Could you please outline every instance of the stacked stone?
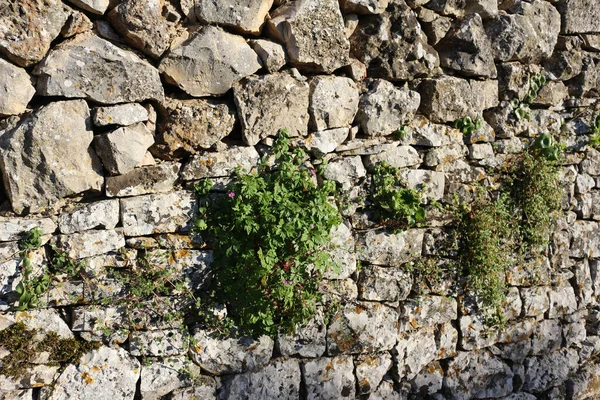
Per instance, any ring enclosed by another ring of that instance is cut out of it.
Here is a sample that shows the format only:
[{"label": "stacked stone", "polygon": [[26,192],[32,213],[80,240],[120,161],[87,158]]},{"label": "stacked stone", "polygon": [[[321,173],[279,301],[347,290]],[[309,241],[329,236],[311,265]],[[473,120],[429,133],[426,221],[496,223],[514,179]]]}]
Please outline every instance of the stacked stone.
[{"label": "stacked stone", "polygon": [[[0,331],[20,321],[39,331],[33,341],[41,341],[47,332],[104,343],[101,348],[84,355],[79,364],[53,366],[41,357],[17,379],[2,374],[2,361],[8,349],[0,348],[0,397],[4,399],[342,399],[585,399],[600,398],[600,273],[600,153],[590,145],[592,123],[600,108],[600,3],[596,0],[467,0],[220,0],[0,0],[0,224]],[[313,166],[326,159],[325,177],[335,181],[349,200],[342,224],[333,230],[332,255],[342,268],[327,273],[321,285],[327,301],[340,302],[339,310],[329,319],[324,308],[294,334],[271,337],[220,338],[180,317],[181,299],[178,295],[155,298],[135,312],[110,304],[110,299],[127,293],[128,288],[110,276],[110,271],[140,268],[136,260],[171,252],[166,265],[184,277],[191,290],[202,290],[209,280],[213,254],[200,237],[187,235],[198,206],[190,186],[206,177],[222,187],[236,168],[252,169],[283,127],[291,133],[293,145],[308,150]],[[563,213],[544,258],[517,266],[507,273],[506,328],[489,332],[471,297],[462,292],[456,275],[420,291],[407,264],[442,254],[448,220],[432,213],[423,226],[394,234],[378,229],[363,204],[374,166],[383,160],[400,169],[409,188],[424,188],[425,200],[451,203],[454,196],[469,202],[477,184],[493,185],[486,171],[503,166],[510,155],[524,151],[534,136],[548,132],[560,135],[566,146],[561,175]],[[85,263],[82,279],[53,281],[39,310],[12,312],[23,273],[18,241],[24,232],[39,227],[43,246],[29,255],[34,276],[47,269],[50,244]],[[548,81],[531,104],[530,119],[517,119],[510,100],[525,100],[533,73],[542,73]],[[453,121],[466,116],[483,119],[482,128],[467,136],[451,126]],[[391,135],[404,125],[407,133],[398,139]]]}]

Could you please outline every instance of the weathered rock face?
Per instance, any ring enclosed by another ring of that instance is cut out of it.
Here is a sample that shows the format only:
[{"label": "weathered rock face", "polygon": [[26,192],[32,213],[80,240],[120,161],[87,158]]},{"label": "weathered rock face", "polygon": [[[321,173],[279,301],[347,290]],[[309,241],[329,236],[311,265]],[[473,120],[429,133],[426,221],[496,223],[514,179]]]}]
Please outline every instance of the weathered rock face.
[{"label": "weathered rock face", "polygon": [[487,107],[476,99],[469,81],[455,77],[446,76],[436,79],[427,79],[423,81],[419,88],[419,92],[421,96],[421,106],[420,111],[433,122],[452,122],[457,119],[462,117],[469,116],[474,119],[479,115],[483,109]]},{"label": "weathered rock face", "polygon": [[85,98],[103,104],[113,104],[125,102],[134,102],[150,99],[162,101],[164,94],[158,71],[133,53],[124,50],[101,38],[92,34],[85,33],[77,36],[53,49],[45,60],[36,67],[34,74],[38,75],[37,92],[45,96],[62,96],[72,98]]},{"label": "weathered rock face", "polygon": [[262,62],[263,67],[270,73],[279,71],[287,62],[287,57],[285,48],[281,45],[272,41],[262,39],[250,40],[250,44],[254,50],[259,56]]},{"label": "weathered rock face", "polygon": [[152,134],[146,127],[145,123],[137,123],[137,124],[121,128],[106,134],[99,135],[94,138],[94,147],[105,168],[113,175],[120,175],[129,172],[142,162],[148,149],[154,142],[154,138]]},{"label": "weathered rock face", "polygon": [[269,34],[286,46],[290,64],[302,71],[311,72],[322,72],[329,73],[349,63],[349,52],[350,46],[344,32],[344,24],[337,0],[301,0],[286,4],[276,9],[272,14],[268,24]]},{"label": "weathered rock face", "polygon": [[339,399],[346,398],[351,399],[355,397],[355,380],[353,372],[354,366],[351,356],[339,356],[332,358],[323,358],[307,362],[301,365],[303,375],[306,383],[307,397],[310,399]]},{"label": "weathered rock face", "polygon": [[310,81],[310,122],[311,129],[318,131],[349,126],[353,121],[358,109],[359,95],[359,91],[357,86],[350,78],[319,76]]},{"label": "weathered rock face", "polygon": [[241,33],[252,34],[258,34],[260,33],[266,17],[273,4],[273,0],[245,0],[241,2],[229,0],[217,3],[211,0],[194,0],[195,6],[194,11],[196,18],[205,23],[221,25],[229,27]]},{"label": "weathered rock face", "polygon": [[180,165],[176,163],[163,163],[163,164],[139,167],[126,174],[112,177],[106,177],[105,182],[105,190],[107,197],[116,197],[133,196],[156,193],[168,192],[172,190],[176,181],[179,177]]},{"label": "weathered rock face", "polygon": [[31,83],[31,79],[25,70],[17,67],[0,58],[0,116],[15,115],[23,113],[26,109],[29,102],[35,93],[35,89]]},{"label": "weathered rock face", "polygon": [[103,15],[109,6],[112,0],[68,0],[66,1],[72,4],[83,10],[99,15]]},{"label": "weathered rock face", "polygon": [[59,218],[59,228],[62,234],[68,234],[91,229],[101,226],[106,229],[113,229],[119,221],[119,202],[116,200],[106,200],[89,204],[79,208],[77,210],[63,214]]},{"label": "weathered rock face", "polygon": [[342,0],[340,3],[344,12],[346,13],[365,14],[379,14],[383,13],[389,4],[389,0]]},{"label": "weathered rock face", "polygon": [[5,0],[0,11],[0,52],[17,65],[25,67],[33,65],[42,59],[48,51],[53,40],[57,38],[69,15],[68,11],[59,0]]},{"label": "weathered rock face", "polygon": [[100,190],[102,183],[98,160],[89,146],[93,138],[88,105],[83,101],[54,102],[41,108],[17,125],[0,133],[0,147],[3,151],[0,156],[0,169],[3,175],[3,181],[13,209],[16,213],[37,212],[51,205],[60,198],[90,190]]},{"label": "weathered rock face", "polygon": [[280,129],[287,129],[291,136],[306,136],[309,117],[309,85],[305,82],[299,80],[285,72],[264,76],[250,78],[243,83],[237,84],[234,88],[234,99],[238,110],[238,114],[242,127],[242,138],[247,145],[254,145],[266,137],[277,134]]},{"label": "weathered rock face", "polygon": [[165,79],[170,83],[176,85],[189,94],[196,97],[225,94],[237,82],[243,78],[252,74],[262,67],[258,56],[242,37],[228,33],[219,28],[211,26],[205,26],[191,34],[190,38],[184,42],[178,47],[172,48],[168,55],[162,59],[159,68]]},{"label": "weathered rock face", "polygon": [[[171,398],[179,398],[174,395],[179,391],[189,390],[191,386],[196,386],[198,398],[214,399],[216,390],[214,379],[206,376],[200,376],[200,368],[185,358],[183,357],[167,357],[169,358],[153,359],[150,365],[142,366],[140,390],[144,399],[154,400],[158,400],[170,394]],[[191,376],[187,376],[182,371],[188,371]]]},{"label": "weathered rock face", "polygon": [[258,152],[252,147],[232,147],[224,151],[216,153],[206,153],[203,155],[195,155],[183,168],[181,175],[184,180],[195,180],[210,177],[226,177],[231,175],[238,166],[243,170],[249,171],[256,166],[260,158]]},{"label": "weathered rock face", "polygon": [[147,121],[149,117],[148,112],[142,105],[135,103],[131,103],[129,104],[125,104],[108,107],[100,107],[95,110],[93,119],[94,125],[101,127],[113,125],[126,126],[132,125],[141,122]]},{"label": "weathered rock face", "polygon": [[600,30],[598,27],[596,16],[598,5],[592,0],[574,0],[569,1],[563,0],[558,3],[558,9],[560,10],[562,19],[562,27],[561,32],[568,34],[586,33],[590,32],[598,33]]}]

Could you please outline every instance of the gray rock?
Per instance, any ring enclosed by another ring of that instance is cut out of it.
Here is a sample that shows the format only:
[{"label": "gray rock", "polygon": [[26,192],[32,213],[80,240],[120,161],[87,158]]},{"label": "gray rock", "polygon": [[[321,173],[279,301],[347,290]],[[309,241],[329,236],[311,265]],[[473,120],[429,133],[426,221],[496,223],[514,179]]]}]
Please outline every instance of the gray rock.
[{"label": "gray rock", "polygon": [[600,175],[600,152],[592,148],[588,148],[587,150],[585,159],[581,163],[581,172],[591,175]]},{"label": "gray rock", "polygon": [[444,371],[441,365],[437,360],[423,367],[423,368],[410,382],[412,393],[422,397],[434,394],[442,390]]},{"label": "gray rock", "polygon": [[241,3],[237,1],[231,0],[222,1],[217,3],[211,0],[195,0],[194,14],[202,22],[209,24],[215,24],[229,27],[236,31],[246,34],[258,35],[261,31],[267,15],[273,4],[273,0],[245,0]]},{"label": "gray rock", "polygon": [[85,205],[71,212],[61,214],[59,218],[59,227],[62,234],[69,234],[84,231],[98,227],[102,227],[109,230],[114,228],[119,221],[119,202],[116,200],[103,200]]},{"label": "gray rock", "polygon": [[342,0],[340,4],[345,14],[349,14],[351,13],[363,15],[374,14],[380,14],[384,12],[389,4],[389,0]]},{"label": "gray rock", "polygon": [[263,66],[270,74],[278,71],[287,63],[287,57],[285,48],[281,45],[275,42],[263,39],[250,40],[250,44],[255,52],[259,55]]},{"label": "gray rock", "polygon": [[425,201],[440,200],[444,197],[445,177],[445,173],[420,169],[412,169],[401,171],[401,176],[404,180],[408,188],[419,190],[422,194]]},{"label": "gray rock", "polygon": [[279,42],[285,44],[290,64],[302,71],[331,73],[335,70],[348,64],[350,45],[344,33],[344,23],[338,2],[334,0],[302,0],[288,3],[278,8],[271,15],[271,19],[267,22],[268,33]]},{"label": "gray rock", "polygon": [[463,143],[463,134],[457,129],[452,128],[444,124],[436,124],[431,122],[426,118],[422,116],[415,116],[408,126],[409,136],[401,142],[403,143],[407,142],[412,145],[431,147],[438,147],[455,143]]},{"label": "gray rock", "polygon": [[126,351],[120,348],[111,348],[102,346],[99,350],[94,350],[82,357],[78,366],[70,364],[59,377],[48,400],[93,398],[100,400],[133,399],[140,374],[141,367],[137,360],[128,355]]},{"label": "gray rock", "polygon": [[306,82],[300,81],[289,73],[283,72],[263,76],[248,78],[245,83],[237,84],[234,88],[234,98],[242,128],[242,138],[246,144],[254,145],[266,137],[276,135],[280,129],[287,129],[291,137],[306,136],[309,119],[309,86]]},{"label": "gray rock", "polygon": [[398,267],[405,263],[421,256],[424,230],[420,229],[411,229],[399,233],[393,234],[385,232],[380,232],[370,231],[360,236],[358,240],[357,250],[359,259],[375,265],[381,265],[394,267]]},{"label": "gray rock", "polygon": [[450,122],[454,122],[456,119],[468,116],[474,119],[481,115],[483,108],[483,104],[477,102],[474,95],[469,81],[464,79],[450,76],[444,76],[434,79],[425,79],[421,84],[419,88],[419,92],[421,96],[421,104],[420,111],[433,122],[441,123]]},{"label": "gray rock", "polygon": [[552,107],[560,106],[563,102],[563,101],[569,97],[568,89],[562,82],[558,81],[550,81],[540,89],[538,95],[531,104],[547,106]]},{"label": "gray rock", "polygon": [[165,357],[170,356],[184,355],[188,349],[188,343],[187,339],[180,330],[174,329],[169,330],[147,331],[133,331],[130,336],[129,351],[131,355],[136,356]]},{"label": "gray rock", "polygon": [[577,300],[572,286],[566,286],[555,290],[550,290],[549,295],[550,305],[548,313],[549,318],[554,318],[569,314],[577,310]]},{"label": "gray rock", "polygon": [[273,340],[266,336],[255,339],[249,337],[235,338],[227,338],[221,339],[214,337],[207,331],[197,330],[193,337],[193,343],[190,347],[189,355],[195,363],[205,370],[212,374],[218,375],[223,374],[240,373],[262,367],[267,365],[272,355],[274,343]]},{"label": "gray rock", "polygon": [[211,400],[216,399],[216,384],[214,378],[209,378],[203,375],[202,383],[195,383],[194,386],[188,388],[178,389],[172,392],[169,398],[171,400],[187,400],[197,398],[195,399]]},{"label": "gray rock", "polygon": [[570,349],[562,349],[551,353],[547,353],[539,357],[535,357],[527,358],[524,363],[525,368],[525,372],[522,390],[533,392],[541,392],[545,390],[549,387],[558,385],[566,380],[570,372],[576,368],[579,360],[576,350]]},{"label": "gray rock", "polygon": [[261,399],[284,399],[295,400],[299,398],[301,375],[300,367],[298,361],[294,359],[276,359],[259,370],[233,376],[231,379],[226,379],[219,395],[219,399],[242,399],[246,400]]},{"label": "gray rock", "polygon": [[184,167],[181,174],[183,180],[195,180],[210,177],[227,177],[231,175],[237,167],[248,172],[257,165],[260,158],[259,154],[254,147],[249,147],[235,146],[219,152],[211,153],[207,152],[202,155],[194,155]]},{"label": "gray rock", "polygon": [[301,365],[302,374],[306,387],[307,394],[306,397],[308,400],[325,399],[331,400],[344,398],[355,399],[355,387],[354,366],[353,361],[351,356],[339,356],[332,358],[324,358],[308,361]]},{"label": "gray rock", "polygon": [[595,17],[598,10],[597,5],[593,0],[581,0],[567,1],[563,0],[558,2],[558,8],[561,13],[562,21],[562,28],[561,33],[569,34],[592,33],[596,33],[600,30],[598,27],[597,20]]},{"label": "gray rock", "polygon": [[304,147],[316,157],[321,157],[334,151],[341,144],[345,141],[349,134],[349,128],[337,128],[316,132],[310,135],[305,139],[299,141],[302,145]]},{"label": "gray rock", "polygon": [[289,356],[298,355],[307,358],[315,358],[320,357],[325,353],[326,347],[326,327],[324,321],[323,310],[318,310],[315,314],[305,325],[297,326],[294,334],[282,334],[277,337],[276,345],[280,354],[284,356]]},{"label": "gray rock", "polygon": [[116,31],[121,34],[127,44],[139,50],[153,58],[160,58],[169,47],[170,43],[169,27],[167,22],[162,16],[162,6],[161,2],[154,0],[150,1],[144,0],[124,0],[112,9],[108,15],[109,20]]},{"label": "gray rock", "polygon": [[415,13],[408,7],[404,1],[393,1],[383,14],[361,18],[357,28],[350,38],[351,48],[351,55],[367,66],[370,77],[386,79],[391,81],[406,80],[411,80],[417,77],[428,76],[439,69],[439,58],[437,53],[427,42],[427,37],[422,31]]},{"label": "gray rock", "polygon": [[11,391],[13,391],[19,388],[24,389],[28,389],[36,387],[42,387],[51,385],[56,377],[59,368],[58,366],[38,365],[33,365],[29,366],[25,365],[18,378],[8,377],[4,375],[0,375],[0,386],[3,389],[0,393],[0,395],[4,395],[4,390]]},{"label": "gray rock", "polygon": [[491,355],[486,351],[479,351],[477,352],[459,352],[457,356],[449,362],[447,374],[444,378],[443,384],[444,390],[448,391],[452,399],[463,399],[497,397],[508,395],[513,391],[513,373],[510,367],[499,358]]},{"label": "gray rock", "polygon": [[422,7],[417,9],[419,22],[427,36],[430,45],[434,46],[442,40],[450,29],[452,25],[452,18],[446,17],[439,14],[434,11],[427,8]]},{"label": "gray rock", "polygon": [[212,95],[222,95],[232,88],[234,84],[243,78],[252,74],[262,67],[258,56],[242,37],[228,33],[221,29],[213,26],[204,26],[195,32],[184,42],[180,46],[172,48],[168,55],[162,59],[159,69],[168,83],[174,84],[192,96],[198,97]]},{"label": "gray rock", "polygon": [[[42,235],[46,235],[54,233],[57,227],[56,223],[50,218],[33,219],[29,218],[18,218],[0,217],[0,242],[17,241],[22,238],[22,234],[33,229],[37,228],[41,230]],[[0,249],[0,260],[4,259],[2,258],[3,253]]]},{"label": "gray rock", "polygon": [[435,335],[435,327],[431,326],[418,330],[400,334],[398,343],[394,349],[394,353],[397,364],[397,369],[396,374],[401,378],[413,379],[421,371],[424,366],[428,364],[436,358],[438,352]]},{"label": "gray rock", "polygon": [[123,227],[123,232],[125,236],[137,236],[189,230],[191,220],[195,213],[196,207],[196,202],[192,193],[182,191],[165,194],[154,194],[122,199],[120,200],[121,208],[121,220]]},{"label": "gray rock", "polygon": [[109,6],[111,0],[66,0],[70,3],[86,11],[99,15],[103,15]]},{"label": "gray rock", "polygon": [[36,68],[33,73],[38,75],[37,93],[44,96],[61,96],[71,98],[85,98],[103,104],[110,104],[136,102],[150,99],[160,101],[164,98],[164,93],[158,72],[154,67],[131,52],[122,49],[105,40],[90,33],[83,33],[68,41],[56,46]]},{"label": "gray rock", "polygon": [[17,125],[0,133],[0,170],[3,176],[3,181],[13,209],[17,213],[41,211],[61,198],[89,190],[100,190],[102,183],[99,162],[89,147],[93,137],[88,106],[84,101],[72,101],[54,102],[37,110]]},{"label": "gray rock", "polygon": [[351,230],[346,224],[342,223],[331,228],[329,246],[328,252],[336,266],[324,272],[323,278],[328,279],[347,279],[357,270],[357,264],[355,251],[355,242]]},{"label": "gray rock", "polygon": [[437,352],[436,359],[442,359],[455,356],[457,354],[458,334],[458,330],[454,328],[454,327],[451,321],[448,321],[444,323],[437,326],[436,337]]},{"label": "gray rock", "polygon": [[476,160],[488,160],[494,158],[494,151],[492,145],[489,143],[475,143],[477,144],[472,144],[468,146],[469,154],[469,159]]},{"label": "gray rock", "polygon": [[530,80],[529,82],[529,72],[527,67],[518,62],[507,62],[501,64],[498,66],[499,90],[502,100],[509,100],[516,98],[520,101],[522,101],[529,91]]},{"label": "gray rock", "polygon": [[94,25],[87,15],[82,12],[75,10],[71,10],[70,15],[66,23],[63,27],[61,31],[61,36],[64,38],[70,38],[80,33],[91,31],[94,27]]},{"label": "gray rock", "polygon": [[[185,358],[181,357],[171,357],[163,359],[149,359],[151,360],[149,365],[142,366],[140,390],[144,400],[159,400],[175,390],[192,386],[196,386],[202,388],[206,397],[199,397],[203,399],[214,399],[216,394],[216,385],[214,379],[209,377],[200,375],[200,368]],[[189,375],[182,373],[184,371],[189,372]]]},{"label": "gray rock", "polygon": [[442,170],[446,169],[448,165],[453,163],[455,161],[462,158],[468,154],[468,148],[461,144],[453,144],[445,146],[430,149],[425,156],[424,161],[424,165],[430,167],[435,167]]},{"label": "gray rock", "polygon": [[537,287],[525,288],[525,287],[519,289],[522,300],[524,312],[524,316],[537,316],[542,315],[548,310],[549,306],[549,300],[548,296],[549,288],[547,287]]},{"label": "gray rock", "polygon": [[356,378],[358,382],[359,395],[368,394],[377,389],[383,378],[392,365],[392,358],[389,353],[382,353],[371,355],[359,356],[356,361]]},{"label": "gray rock", "polygon": [[461,74],[468,76],[480,76],[492,78],[496,77],[497,73],[490,41],[487,36],[484,29],[482,20],[479,14],[473,14],[464,18],[452,29],[447,34],[444,39],[441,40],[436,47],[439,53],[440,61],[441,66],[457,71]]},{"label": "gray rock", "polygon": [[[0,295],[4,299],[0,303],[0,311],[8,310],[9,306],[5,301],[9,302],[18,300],[16,289],[23,278],[22,267],[24,262],[21,256],[17,242],[10,242],[8,243],[3,243],[0,249],[0,283]],[[44,248],[40,248],[31,251],[29,255],[30,263],[32,271],[31,276],[32,278],[41,276],[47,269],[47,260]],[[42,298],[42,306],[46,299]]]},{"label": "gray rock", "polygon": [[57,246],[62,250],[66,252],[69,257],[76,259],[84,258],[106,253],[117,250],[125,246],[125,240],[121,231],[113,230],[91,230],[69,235],[61,235],[57,237]]},{"label": "gray rock", "polygon": [[542,0],[535,0],[530,3],[519,1],[512,3],[509,14],[503,12],[485,23],[485,30],[492,43],[492,49],[495,61],[520,61],[524,63],[534,63],[550,56],[556,44],[561,25],[559,12],[549,3]]},{"label": "gray rock", "polygon": [[570,231],[573,238],[569,255],[576,258],[582,258],[586,257],[595,258],[600,254],[600,244],[598,237],[599,226],[597,222],[577,220],[570,227]]},{"label": "gray rock", "polygon": [[593,301],[594,291],[594,282],[591,274],[590,265],[587,259],[576,261],[572,269],[574,275],[572,281],[578,303],[578,308],[583,308]]},{"label": "gray rock", "polygon": [[349,78],[330,76],[317,76],[310,81],[310,102],[309,106],[310,118],[310,126],[312,130],[319,131],[336,128],[349,126],[353,121],[358,109],[359,101],[359,90],[357,85]]},{"label": "gray rock", "polygon": [[414,116],[420,104],[420,95],[416,92],[403,88],[396,88],[392,83],[378,79],[370,87],[369,91],[361,96],[359,109],[356,120],[360,125],[363,132],[369,136],[385,136],[390,134],[409,122]]},{"label": "gray rock", "polygon": [[348,304],[333,317],[327,332],[327,341],[328,347],[327,351],[329,355],[343,354],[366,353],[391,350],[397,340],[397,319],[398,315],[395,309],[379,303],[361,302],[355,305]]},{"label": "gray rock", "polygon": [[147,129],[145,124],[140,122],[134,125],[122,127],[106,134],[98,135],[94,138],[94,147],[104,166],[111,175],[119,175],[127,173],[132,170],[142,162],[148,149],[154,142],[154,135]]},{"label": "gray rock", "polygon": [[371,155],[367,155],[363,160],[366,168],[372,172],[376,165],[381,162],[386,162],[391,166],[397,168],[402,168],[415,166],[421,163],[421,157],[415,148],[411,146],[400,146],[396,143],[386,144],[382,146],[383,151]]},{"label": "gray rock", "polygon": [[395,301],[407,299],[412,287],[412,279],[410,274],[399,269],[373,266],[366,266],[361,269],[358,281],[359,297],[362,300],[375,301]]},{"label": "gray rock", "polygon": [[354,186],[357,180],[366,176],[366,172],[360,156],[354,156],[352,157],[343,157],[330,162],[327,165],[324,174],[325,178],[335,181],[341,184],[344,190],[348,190]]},{"label": "gray rock", "polygon": [[22,114],[27,108],[29,102],[35,93],[35,89],[32,84],[30,77],[24,69],[19,68],[0,58],[0,116],[15,115]]},{"label": "gray rock", "polygon": [[142,122],[148,121],[149,116],[147,110],[142,105],[135,103],[131,103],[127,104],[123,104],[107,107],[100,107],[95,109],[93,120],[94,125],[101,127],[111,125],[127,126]]},{"label": "gray rock", "polygon": [[461,349],[469,351],[476,349],[481,349],[492,345],[498,341],[498,332],[495,330],[489,329],[482,317],[478,315],[467,315],[460,318],[461,344]]},{"label": "gray rock", "polygon": [[107,197],[115,197],[136,196],[148,194],[168,192],[173,189],[175,182],[178,178],[181,166],[177,163],[164,163],[156,165],[138,167],[123,175],[105,178],[105,188]]},{"label": "gray rock", "polygon": [[22,67],[28,67],[40,61],[46,54],[50,48],[51,44],[58,36],[70,13],[59,0],[33,0],[25,2],[18,0],[5,0],[0,11],[0,50],[9,60]]},{"label": "gray rock", "polygon": [[580,369],[575,376],[570,377],[566,384],[570,397],[578,399],[592,399],[598,397],[600,394],[599,383],[600,385],[600,367],[597,365],[587,365]]},{"label": "gray rock", "polygon": [[401,307],[399,324],[400,332],[430,326],[436,324],[440,324],[457,319],[457,302],[454,298],[441,296],[428,295],[421,296],[417,299],[409,299],[404,302]]}]

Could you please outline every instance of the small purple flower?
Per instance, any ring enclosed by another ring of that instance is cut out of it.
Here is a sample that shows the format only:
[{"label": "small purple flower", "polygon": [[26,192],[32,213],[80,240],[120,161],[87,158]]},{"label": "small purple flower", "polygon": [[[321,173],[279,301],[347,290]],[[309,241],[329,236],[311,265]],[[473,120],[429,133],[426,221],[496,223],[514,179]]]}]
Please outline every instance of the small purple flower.
[{"label": "small purple flower", "polygon": [[311,229],[314,229],[315,228],[314,224],[311,224]]},{"label": "small purple flower", "polygon": [[317,175],[316,174],[315,170],[313,169],[310,170],[310,171],[313,176]]},{"label": "small purple flower", "polygon": [[236,195],[235,194],[234,192],[230,192],[228,195],[228,197],[232,198]]}]

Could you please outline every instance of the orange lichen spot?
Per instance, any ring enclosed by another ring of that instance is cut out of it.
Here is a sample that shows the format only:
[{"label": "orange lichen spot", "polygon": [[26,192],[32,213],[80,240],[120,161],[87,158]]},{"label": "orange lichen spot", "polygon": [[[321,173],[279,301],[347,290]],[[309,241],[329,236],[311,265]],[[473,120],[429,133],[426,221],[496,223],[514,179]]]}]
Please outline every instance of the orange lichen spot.
[{"label": "orange lichen spot", "polygon": [[83,379],[86,384],[91,384],[95,381],[94,380],[87,372],[85,372],[81,374],[82,379]]},{"label": "orange lichen spot", "polygon": [[361,314],[364,310],[363,308],[358,305],[355,307],[355,311],[357,314]]}]

